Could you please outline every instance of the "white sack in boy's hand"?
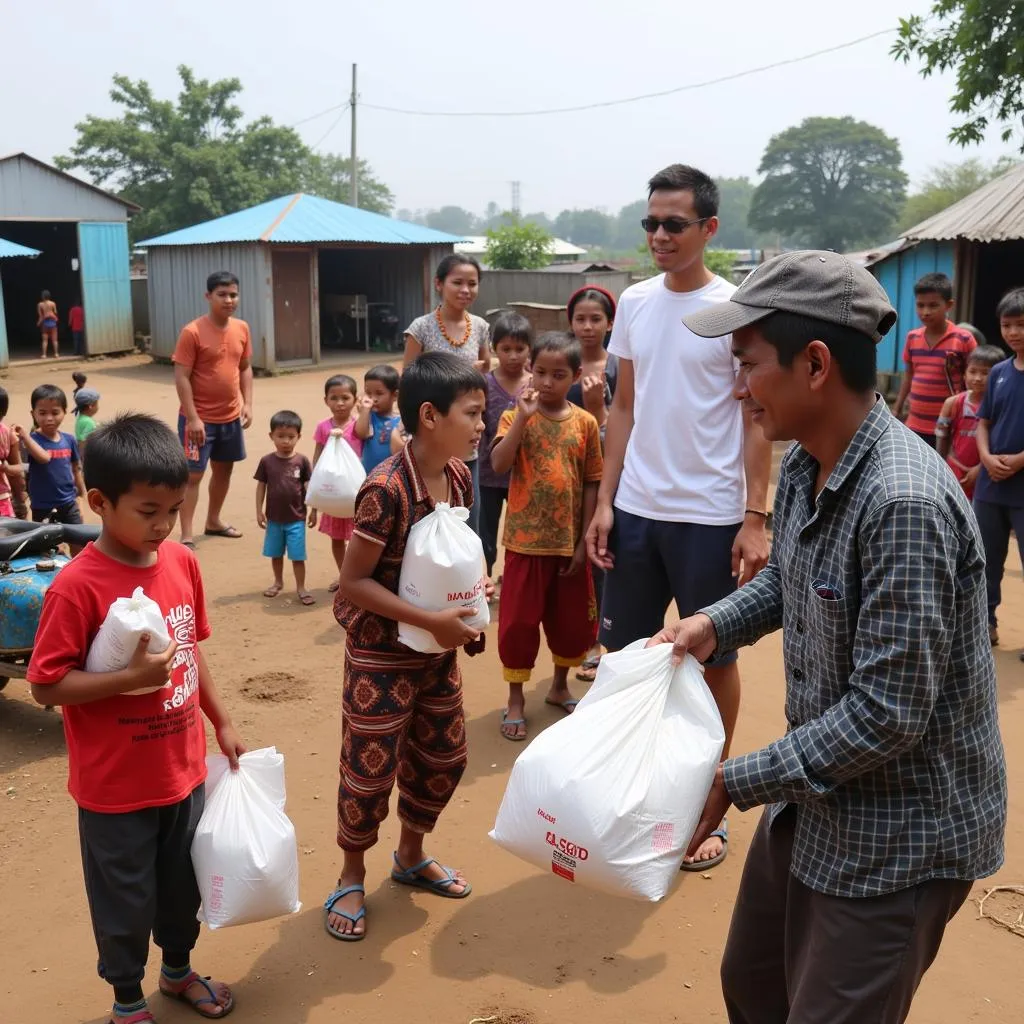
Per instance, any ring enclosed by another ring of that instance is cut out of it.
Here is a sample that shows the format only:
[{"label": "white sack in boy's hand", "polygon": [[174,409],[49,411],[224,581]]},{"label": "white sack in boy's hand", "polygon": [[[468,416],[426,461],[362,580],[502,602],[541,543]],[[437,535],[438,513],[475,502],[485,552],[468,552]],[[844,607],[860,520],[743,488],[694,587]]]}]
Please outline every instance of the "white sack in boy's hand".
[{"label": "white sack in boy's hand", "polygon": [[272,747],[241,754],[238,771],[231,771],[224,755],[207,757],[206,804],[190,849],[202,903],[198,917],[212,929],[255,922],[298,912],[302,908],[298,896],[298,858],[295,829],[285,813],[284,757]]},{"label": "white sack in boy's hand", "polygon": [[[166,650],[171,641],[166,626],[164,616],[158,604],[144,594],[143,588],[137,587],[130,597],[118,597],[111,605],[103,622],[87,653],[84,671],[100,673],[120,671],[128,666],[143,634],[147,633],[151,636],[147,649],[150,654],[158,654]],[[157,687],[147,687],[129,691],[124,695],[144,695],[169,686],[169,681]]]},{"label": "white sack in boy's hand", "polygon": [[572,714],[539,734],[515,762],[491,837],[507,850],[563,879],[600,889],[610,894],[657,901],[669,891],[700,818],[725,743],[724,727],[699,664],[689,654],[678,668],[671,664],[673,648],[669,643],[645,649],[643,640],[602,658],[595,683]]},{"label": "white sack in boy's hand", "polygon": [[340,518],[351,518],[354,514],[356,497],[366,475],[362,462],[338,430],[330,435],[312,472],[307,489],[306,503],[322,513]]},{"label": "white sack in boy's hand", "polygon": [[[419,608],[439,612],[454,607],[472,608],[475,614],[463,620],[471,629],[484,630],[490,621],[483,571],[483,551],[480,539],[467,524],[469,510],[439,502],[431,513],[412,526],[408,536],[401,568],[398,594],[402,599]],[[440,653],[444,651],[430,632],[399,622],[398,637],[401,643],[418,653]]]}]

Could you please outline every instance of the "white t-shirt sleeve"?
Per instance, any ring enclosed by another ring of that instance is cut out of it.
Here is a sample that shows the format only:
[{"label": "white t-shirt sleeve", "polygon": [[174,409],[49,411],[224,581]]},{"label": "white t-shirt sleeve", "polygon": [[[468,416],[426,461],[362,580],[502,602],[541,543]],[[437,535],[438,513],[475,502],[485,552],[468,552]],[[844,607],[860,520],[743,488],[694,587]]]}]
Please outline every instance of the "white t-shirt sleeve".
[{"label": "white t-shirt sleeve", "polygon": [[633,355],[630,343],[628,320],[629,320],[629,305],[628,298],[625,304],[621,299],[616,314],[608,347],[609,352],[619,358],[633,360]]}]

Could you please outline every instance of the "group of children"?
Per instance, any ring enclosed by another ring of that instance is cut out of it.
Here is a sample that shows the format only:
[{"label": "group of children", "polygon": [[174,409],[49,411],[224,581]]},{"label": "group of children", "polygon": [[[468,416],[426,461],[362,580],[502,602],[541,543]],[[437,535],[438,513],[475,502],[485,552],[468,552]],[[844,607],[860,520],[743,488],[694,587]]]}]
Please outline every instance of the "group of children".
[{"label": "group of children", "polygon": [[9,426],[3,422],[9,411],[10,400],[6,390],[0,388],[0,516],[30,516],[36,522],[48,521],[77,524],[82,522],[79,500],[85,496],[81,467],[86,440],[96,428],[95,417],[99,408],[100,394],[86,385],[86,374],[75,372],[73,399],[76,418],[74,434],[62,431],[68,404],[66,393],[56,385],[46,384],[36,387],[29,396],[32,426],[29,430],[18,424]]},{"label": "group of children", "polygon": [[1001,602],[1001,585],[1011,532],[1015,533],[1024,565],[1024,336],[1024,288],[1010,290],[997,306],[1001,337],[1013,354],[1009,359],[1000,347],[986,344],[984,338],[967,324],[956,326],[947,319],[953,304],[953,285],[945,274],[929,273],[915,283],[916,307],[923,326],[908,333],[903,355],[906,370],[893,412],[901,417],[909,397],[906,425],[942,455],[973,505],[986,553],[990,638],[993,645],[998,644],[997,610]]}]

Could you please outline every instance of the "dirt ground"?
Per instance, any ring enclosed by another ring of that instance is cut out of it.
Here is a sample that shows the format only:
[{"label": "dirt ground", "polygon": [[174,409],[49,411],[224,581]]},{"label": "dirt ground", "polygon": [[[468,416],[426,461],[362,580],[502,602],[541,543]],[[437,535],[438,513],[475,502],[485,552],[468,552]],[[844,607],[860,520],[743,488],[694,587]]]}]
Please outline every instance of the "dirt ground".
[{"label": "dirt ground", "polygon": [[[494,642],[483,658],[463,659],[470,756],[469,770],[428,851],[470,876],[475,892],[466,901],[448,901],[394,886],[386,879],[397,826],[391,819],[368,861],[368,938],[347,946],[324,934],[321,906],[338,873],[335,810],[343,640],[325,588],[334,574],[326,537],[311,535],[310,583],[319,603],[306,609],[286,593],[274,601],[260,595],[271,579],[255,521],[253,472],[257,458],[268,451],[268,417],[279,408],[293,408],[307,421],[301,448],[311,455],[313,426],[324,414],[321,371],[257,380],[249,460],[238,468],[225,512],[245,538],[198,540],[214,635],[204,649],[249,748],[274,744],[285,753],[291,817],[298,832],[303,910],[291,918],[201,935],[195,966],[232,984],[237,996],[237,1021],[465,1024],[480,1018],[492,1024],[611,1024],[629,1020],[695,1022],[726,1020],[716,974],[739,877],[757,813],[731,814],[731,857],[709,876],[683,875],[673,893],[658,905],[615,900],[546,876],[495,847],[488,837],[512,762],[521,749],[498,736],[503,690]],[[112,994],[95,974],[95,952],[84,897],[73,803],[66,793],[66,759],[60,715],[33,704],[23,681],[13,680],[0,697],[0,930],[4,964],[0,1021],[104,1022]],[[954,921],[911,1015],[915,1024],[1020,1021],[1023,938],[979,916],[970,902]],[[1010,560],[998,664],[1002,723],[1012,781],[1024,774],[1024,667],[1015,656],[1024,643],[1024,587],[1014,553]],[[769,637],[740,657],[745,691],[734,752],[748,751],[778,736],[784,725],[780,638]],[[172,421],[177,411],[171,371],[140,356],[88,364],[89,383],[102,393],[101,417],[125,408],[148,410]],[[29,391],[48,380],[70,387],[72,363],[15,366],[2,383],[11,394],[10,422],[26,421]],[[991,883],[1024,883],[1024,790],[1013,785],[1006,865]],[[528,691],[530,724],[534,734],[556,720],[557,712],[541,704],[549,667],[544,664]],[[197,1019],[182,1007],[153,1000],[163,1024]],[[1016,918],[1022,903],[1000,895],[990,899],[985,912]],[[145,990],[155,992],[158,961],[150,964]]]}]

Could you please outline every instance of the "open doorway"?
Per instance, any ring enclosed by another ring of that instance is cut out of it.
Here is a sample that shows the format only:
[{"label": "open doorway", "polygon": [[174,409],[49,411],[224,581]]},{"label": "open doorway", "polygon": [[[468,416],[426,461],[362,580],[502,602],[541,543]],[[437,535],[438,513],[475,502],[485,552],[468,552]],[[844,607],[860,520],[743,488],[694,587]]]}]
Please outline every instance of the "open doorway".
[{"label": "open doorway", "polygon": [[69,355],[74,352],[68,321],[68,310],[81,300],[81,292],[76,222],[0,221],[0,237],[39,250],[42,254],[34,259],[5,260],[2,278],[3,299],[10,356],[14,359],[38,356],[40,349],[40,334],[37,324],[37,306],[42,290],[49,291],[59,313],[58,335],[61,354]]},{"label": "open doorway", "polygon": [[1024,241],[1016,240],[1003,242],[980,244],[978,248],[973,305],[974,309],[973,323],[984,333],[988,342],[1001,347],[1009,353],[1008,347],[1002,342],[996,310],[1000,300],[1005,293],[1014,288],[1024,287]]}]

